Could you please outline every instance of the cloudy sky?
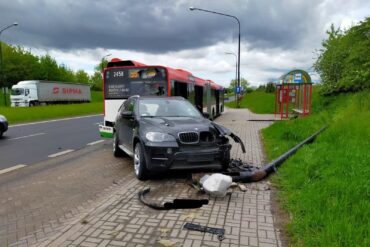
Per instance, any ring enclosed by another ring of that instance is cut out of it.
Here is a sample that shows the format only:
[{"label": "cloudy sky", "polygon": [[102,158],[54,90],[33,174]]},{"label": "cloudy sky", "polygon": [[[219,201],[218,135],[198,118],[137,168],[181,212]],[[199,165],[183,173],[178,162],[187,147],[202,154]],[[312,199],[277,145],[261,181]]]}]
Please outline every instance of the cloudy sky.
[{"label": "cloudy sky", "polygon": [[[190,6],[211,10],[237,16],[241,24],[241,76],[249,80],[252,85],[258,85],[277,78],[285,72],[295,68],[301,68],[313,73],[312,64],[316,56],[315,50],[320,48],[321,42],[325,37],[325,32],[333,22],[336,27],[348,28],[370,15],[370,2],[365,0],[202,0],[80,0],[0,0],[0,29],[16,21],[20,25],[2,33],[1,39],[10,44],[21,45],[31,50],[34,54],[42,55],[47,53],[74,70],[82,69],[91,73],[104,55],[112,54],[109,58],[131,59],[147,64],[156,64],[185,69],[202,78],[209,79],[226,86],[235,76],[235,57],[224,52],[237,53],[238,30],[236,21],[231,18],[198,11],[189,11]],[[318,80],[317,75],[313,74],[313,79]]]}]

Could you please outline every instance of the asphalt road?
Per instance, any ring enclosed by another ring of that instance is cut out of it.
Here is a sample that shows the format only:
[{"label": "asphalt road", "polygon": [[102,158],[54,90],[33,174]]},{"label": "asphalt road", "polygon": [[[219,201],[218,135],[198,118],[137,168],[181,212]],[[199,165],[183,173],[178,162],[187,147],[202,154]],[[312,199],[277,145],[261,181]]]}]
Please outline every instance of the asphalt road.
[{"label": "asphalt road", "polygon": [[0,140],[0,170],[17,166],[31,165],[35,163],[56,157],[85,147],[88,145],[92,145],[105,141],[99,136],[98,126],[103,120],[103,115],[96,115],[92,116],[88,116],[58,120],[54,120],[36,123],[24,124],[9,126],[9,129]]}]

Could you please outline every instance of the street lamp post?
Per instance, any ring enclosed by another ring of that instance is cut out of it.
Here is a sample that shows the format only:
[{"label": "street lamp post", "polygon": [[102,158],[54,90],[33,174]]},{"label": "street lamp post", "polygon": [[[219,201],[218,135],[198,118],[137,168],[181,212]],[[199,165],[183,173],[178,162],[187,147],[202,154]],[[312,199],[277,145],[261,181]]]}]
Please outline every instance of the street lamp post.
[{"label": "street lamp post", "polygon": [[104,62],[105,58],[112,55],[113,54],[108,54],[102,57],[101,67],[102,75],[103,75],[104,66]]},{"label": "street lamp post", "polygon": [[[222,13],[208,10],[193,7],[189,7],[189,10],[193,11],[196,10],[205,12],[215,14],[222,15],[228,17],[233,18],[237,21],[239,30],[238,39],[238,64],[237,62],[238,69],[237,84],[240,89],[240,42],[241,36],[240,27],[240,23],[239,19],[235,16]],[[239,100],[239,96],[237,99],[237,106],[239,109],[240,104]]]},{"label": "street lamp post", "polygon": [[7,105],[6,99],[5,84],[3,80],[3,64],[2,47],[1,36],[2,32],[14,26],[17,26],[18,24],[19,23],[15,22],[14,23],[0,30],[0,82],[1,88],[4,88],[4,103],[6,107]]},{"label": "street lamp post", "polygon": [[[236,70],[235,79],[237,83],[238,66],[238,62],[237,55],[235,53],[231,52],[225,52],[225,54],[231,55],[235,56],[236,62]],[[237,96],[236,89],[235,87],[235,100],[237,100]]]}]

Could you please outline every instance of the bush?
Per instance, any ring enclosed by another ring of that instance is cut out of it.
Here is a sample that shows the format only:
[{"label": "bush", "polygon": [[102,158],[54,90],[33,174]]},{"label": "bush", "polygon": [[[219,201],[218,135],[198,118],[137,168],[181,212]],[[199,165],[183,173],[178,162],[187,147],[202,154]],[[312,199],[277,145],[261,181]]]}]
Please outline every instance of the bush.
[{"label": "bush", "polygon": [[275,85],[273,82],[268,82],[270,83],[267,83],[265,90],[266,93],[271,93],[275,92],[275,88],[276,90]]},{"label": "bush", "polygon": [[324,95],[337,94],[343,92],[354,92],[364,90],[370,87],[370,18],[366,18],[366,20],[346,31],[335,29],[333,24],[328,32],[328,38],[322,42],[323,48],[318,52],[320,53],[318,58],[314,65],[315,70],[319,73],[323,83],[322,92]]}]

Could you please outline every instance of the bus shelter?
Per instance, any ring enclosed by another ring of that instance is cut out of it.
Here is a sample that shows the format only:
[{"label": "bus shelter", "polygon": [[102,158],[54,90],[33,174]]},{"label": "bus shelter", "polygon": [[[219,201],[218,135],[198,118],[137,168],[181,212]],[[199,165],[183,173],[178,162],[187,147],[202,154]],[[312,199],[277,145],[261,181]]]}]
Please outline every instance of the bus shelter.
[{"label": "bus shelter", "polygon": [[311,78],[307,72],[303,70],[293,70],[281,76],[278,84],[276,84],[275,99],[275,117],[279,114],[281,119],[287,119],[293,116],[306,116],[311,113],[312,93],[312,85]]}]

